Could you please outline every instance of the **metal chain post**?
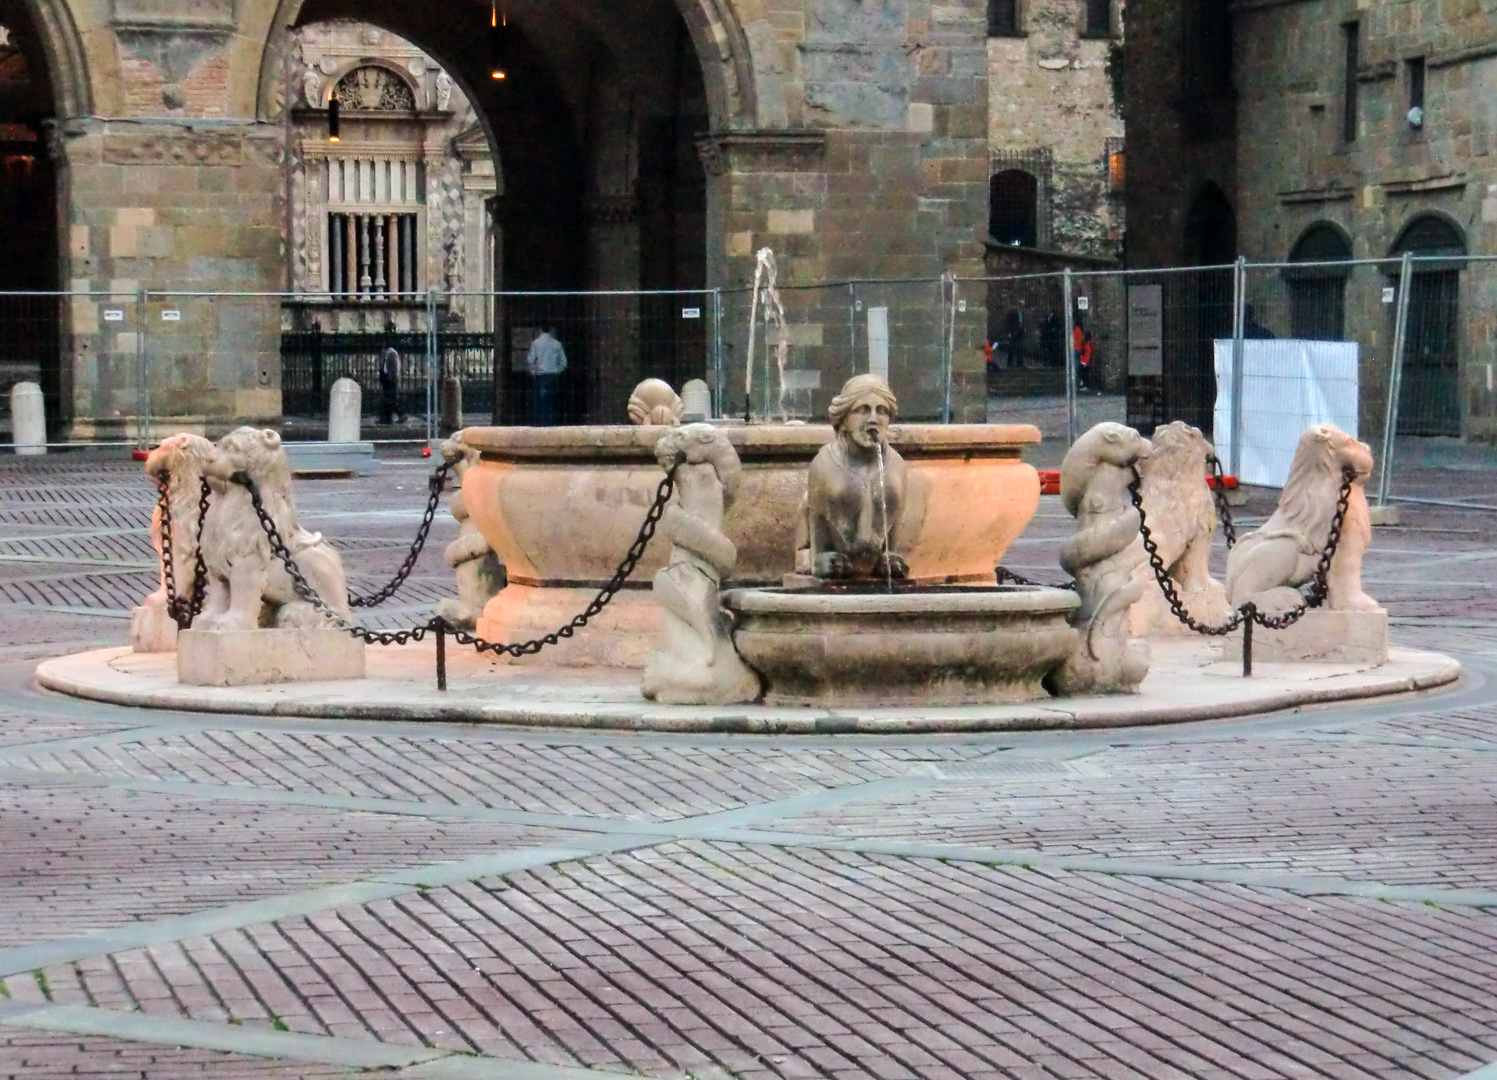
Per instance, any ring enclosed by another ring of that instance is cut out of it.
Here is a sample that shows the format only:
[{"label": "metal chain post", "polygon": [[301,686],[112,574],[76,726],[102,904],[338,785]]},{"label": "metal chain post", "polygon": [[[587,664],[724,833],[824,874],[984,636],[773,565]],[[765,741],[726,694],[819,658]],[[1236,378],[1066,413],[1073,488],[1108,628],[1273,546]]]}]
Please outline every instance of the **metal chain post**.
[{"label": "metal chain post", "polygon": [[146,289],[142,287],[137,291],[135,303],[137,409],[136,428],[136,442],[139,449],[145,450],[150,448],[150,392],[147,343],[147,313],[148,301]]},{"label": "metal chain post", "polygon": [[1065,388],[1067,407],[1067,446],[1074,445],[1078,437],[1076,360],[1073,356],[1073,343],[1075,331],[1072,270],[1068,266],[1062,273],[1063,306],[1065,310],[1064,331],[1061,348],[1065,374]]},{"label": "metal chain post", "polygon": [[1246,289],[1246,256],[1239,256],[1234,265],[1233,278],[1233,323],[1231,384],[1232,388],[1231,409],[1231,440],[1229,449],[1231,473],[1240,479],[1242,472],[1243,434],[1242,430],[1244,373]]},{"label": "metal chain post", "polygon": [[1382,507],[1388,501],[1395,448],[1396,430],[1399,418],[1402,376],[1406,346],[1409,299],[1412,287],[1412,255],[1406,250],[1401,256],[1393,342],[1389,373],[1388,389],[1378,487],[1377,504]]}]

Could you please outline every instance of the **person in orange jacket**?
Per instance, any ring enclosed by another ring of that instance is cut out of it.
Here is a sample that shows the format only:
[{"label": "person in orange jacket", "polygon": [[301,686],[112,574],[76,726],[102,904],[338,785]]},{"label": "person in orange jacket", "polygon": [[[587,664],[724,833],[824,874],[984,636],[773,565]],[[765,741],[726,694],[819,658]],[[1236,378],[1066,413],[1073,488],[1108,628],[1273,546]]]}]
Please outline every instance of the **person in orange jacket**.
[{"label": "person in orange jacket", "polygon": [[1078,366],[1078,385],[1083,390],[1090,390],[1090,369],[1093,357],[1094,347],[1090,334],[1078,320],[1073,329],[1073,357]]}]

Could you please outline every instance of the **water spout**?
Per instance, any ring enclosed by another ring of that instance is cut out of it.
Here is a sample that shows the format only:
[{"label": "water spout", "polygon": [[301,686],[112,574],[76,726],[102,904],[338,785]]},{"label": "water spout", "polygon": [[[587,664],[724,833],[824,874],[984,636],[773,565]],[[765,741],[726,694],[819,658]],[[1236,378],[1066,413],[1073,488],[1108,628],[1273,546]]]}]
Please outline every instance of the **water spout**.
[{"label": "water spout", "polygon": [[883,560],[886,580],[886,591],[892,594],[892,569],[890,559],[890,547],[891,529],[888,517],[887,489],[885,465],[885,437],[883,431],[878,431],[875,438],[877,453],[880,492],[882,543]]}]

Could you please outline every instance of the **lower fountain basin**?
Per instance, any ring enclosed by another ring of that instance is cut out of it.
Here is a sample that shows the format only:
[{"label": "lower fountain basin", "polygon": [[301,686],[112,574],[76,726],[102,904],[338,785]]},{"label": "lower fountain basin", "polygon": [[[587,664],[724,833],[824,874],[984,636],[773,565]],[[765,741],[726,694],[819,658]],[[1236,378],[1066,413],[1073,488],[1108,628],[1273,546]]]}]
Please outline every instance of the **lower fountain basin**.
[{"label": "lower fountain basin", "polygon": [[725,591],[722,602],[734,617],[733,641],[739,652],[767,681],[766,704],[844,706],[960,705],[1015,702],[1047,697],[1041,680],[1075,648],[1078,634],[1066,621],[1080,601],[1072,591],[1033,586],[896,588],[892,593],[882,584],[802,590],[743,588]]}]

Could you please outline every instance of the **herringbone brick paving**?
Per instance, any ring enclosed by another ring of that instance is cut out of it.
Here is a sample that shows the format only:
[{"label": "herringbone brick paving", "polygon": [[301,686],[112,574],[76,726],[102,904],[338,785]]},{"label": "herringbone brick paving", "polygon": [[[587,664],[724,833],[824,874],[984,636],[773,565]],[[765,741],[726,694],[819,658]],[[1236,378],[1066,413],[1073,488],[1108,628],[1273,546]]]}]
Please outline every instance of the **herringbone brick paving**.
[{"label": "herringbone brick paving", "polygon": [[[0,462],[0,619],[0,1077],[420,1077],[420,1055],[495,1078],[528,1061],[537,1080],[601,1077],[1154,1078],[1459,1077],[1497,1059],[1497,810],[1487,757],[1497,745],[1497,610],[1484,583],[1497,563],[1497,519],[1463,511],[1414,509],[1408,528],[1377,534],[1367,578],[1390,602],[1399,642],[1458,653],[1476,675],[1454,694],[1221,723],[1124,732],[905,738],[650,737],[152,714],[42,696],[29,687],[30,657],[124,639],[127,585],[146,591],[151,577],[67,560],[136,557],[151,494],[134,467],[49,460],[42,475]],[[380,480],[307,485],[300,501],[344,551],[356,589],[384,580],[417,522],[428,462],[390,463]],[[1013,565],[1049,572],[1066,522],[1048,503]],[[429,601],[448,589],[439,552],[453,528],[443,514],[404,600]],[[93,1034],[33,1030],[90,1017]],[[97,1033],[126,1023],[130,1038]],[[319,900],[335,884],[348,899]]]}]

